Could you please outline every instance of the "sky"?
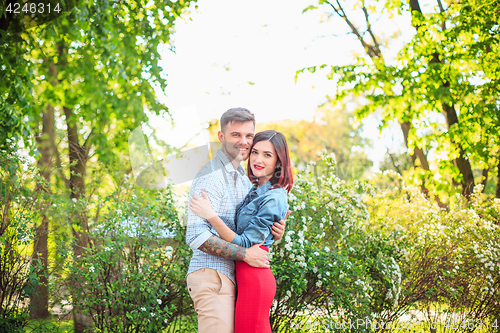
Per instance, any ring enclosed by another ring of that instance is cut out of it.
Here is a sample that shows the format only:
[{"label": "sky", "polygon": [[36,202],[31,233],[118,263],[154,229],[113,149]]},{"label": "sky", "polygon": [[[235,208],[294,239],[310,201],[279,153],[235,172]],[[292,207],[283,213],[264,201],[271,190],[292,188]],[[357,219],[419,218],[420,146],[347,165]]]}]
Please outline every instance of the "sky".
[{"label": "sky", "polygon": [[[352,34],[348,34],[348,26],[335,15],[329,21],[326,6],[303,13],[303,9],[315,2],[308,1],[258,0],[253,1],[233,0],[199,0],[196,7],[190,6],[189,14],[177,19],[175,26],[176,31],[171,40],[175,53],[169,45],[161,49],[162,58],[160,63],[167,75],[167,87],[160,100],[168,107],[176,126],[164,131],[167,142],[184,143],[209,121],[220,116],[227,109],[239,106],[247,108],[255,114],[257,123],[287,119],[313,121],[318,106],[327,101],[326,96],[335,94],[335,82],[326,78],[326,71],[301,74],[295,81],[296,71],[306,67],[324,64],[343,65],[352,63],[354,53],[363,54],[360,44]],[[367,153],[375,163],[375,171],[388,146],[392,152],[401,148],[402,136],[397,126],[389,128],[380,135],[377,127],[379,122],[375,115],[364,121],[363,135],[373,140],[374,148]],[[401,36],[383,53],[393,58],[405,39],[411,38],[409,18],[404,16],[389,20],[383,16],[374,21],[374,29],[379,35],[388,36],[399,29]],[[151,122],[156,127],[169,127],[161,119],[153,118]]]}]

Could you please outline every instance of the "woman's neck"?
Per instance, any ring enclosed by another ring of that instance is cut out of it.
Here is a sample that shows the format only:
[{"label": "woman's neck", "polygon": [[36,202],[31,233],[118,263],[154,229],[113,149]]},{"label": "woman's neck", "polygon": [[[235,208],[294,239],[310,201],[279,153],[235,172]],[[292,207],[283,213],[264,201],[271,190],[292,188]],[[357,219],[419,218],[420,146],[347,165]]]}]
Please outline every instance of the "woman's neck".
[{"label": "woman's neck", "polygon": [[266,183],[271,179],[271,176],[266,176],[268,177],[262,177],[257,179],[257,186],[260,187]]}]

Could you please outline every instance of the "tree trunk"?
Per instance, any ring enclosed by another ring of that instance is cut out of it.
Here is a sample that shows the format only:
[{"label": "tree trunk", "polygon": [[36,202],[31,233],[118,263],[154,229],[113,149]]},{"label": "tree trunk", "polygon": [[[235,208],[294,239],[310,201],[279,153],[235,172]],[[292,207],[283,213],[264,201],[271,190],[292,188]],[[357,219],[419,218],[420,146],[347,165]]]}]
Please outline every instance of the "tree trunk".
[{"label": "tree trunk", "polygon": [[486,188],[488,179],[489,171],[489,167],[487,167],[482,170],[482,179],[481,184],[483,185],[483,189],[482,192],[485,193]]},{"label": "tree trunk", "polygon": [[[466,153],[461,144],[457,142],[450,136],[451,147],[457,147],[459,151],[459,157],[454,160],[454,164],[459,170],[462,176],[461,184],[462,188],[462,194],[467,197],[469,197],[473,190],[475,184],[471,166],[469,161],[466,156]],[[452,125],[458,124],[458,118],[454,104],[449,104],[443,101],[441,105],[447,121],[448,129],[451,129]],[[419,4],[419,0],[410,0],[410,7],[412,12],[415,11],[423,15],[421,8]],[[444,59],[440,60],[438,52],[434,52],[430,63],[444,63]],[[445,90],[449,90],[450,83],[446,81],[441,85]],[[420,26],[416,26],[417,32]]]},{"label": "tree trunk", "polygon": [[[459,157],[454,160],[454,163],[459,170],[462,175],[461,185],[462,187],[462,194],[468,198],[472,192],[475,185],[474,178],[471,166],[469,161],[466,157],[466,153],[461,144],[454,141],[450,135],[450,141],[452,145],[458,148],[459,152]],[[442,106],[446,116],[448,127],[449,130],[453,125],[458,124],[458,119],[456,111],[453,105],[449,105],[443,102]],[[442,86],[448,87],[450,83],[446,83]]]},{"label": "tree trunk", "polygon": [[[426,156],[422,149],[416,145],[415,145],[413,154],[410,154],[414,166],[417,156],[420,162],[420,165],[424,170],[429,171],[429,164]],[[409,122],[402,122],[400,124],[404,137],[405,144],[407,148],[409,147],[408,143],[408,139],[409,133],[411,127],[411,123]]]},{"label": "tree trunk", "polygon": [[[70,169],[70,177],[69,181],[70,191],[70,199],[79,199],[84,195],[85,189],[84,177],[86,169],[86,162],[87,156],[85,147],[80,145],[79,140],[75,115],[73,109],[65,106],[63,107],[66,119],[69,151]],[[88,246],[88,222],[85,214],[81,214],[72,218],[72,223],[79,225],[79,231],[74,228],[72,228],[75,243],[74,248],[74,257],[76,261],[83,254],[84,248]],[[88,330],[92,324],[91,318],[83,314],[78,308],[78,299],[74,297],[73,301],[74,303],[73,311],[74,327],[75,333],[82,333]]]},{"label": "tree trunk", "polygon": [[498,155],[497,173],[497,182],[496,193],[495,197],[500,199],[500,149]]},{"label": "tree trunk", "polygon": [[[49,311],[48,307],[49,299],[48,274],[48,239],[49,221],[45,211],[42,207],[41,214],[41,224],[35,228],[34,245],[32,259],[34,265],[41,264],[41,269],[38,273],[39,284],[35,286],[33,294],[30,301],[30,314],[31,318],[45,318],[49,316]],[[42,116],[42,133],[37,139],[37,147],[41,155],[37,163],[39,171],[47,183],[47,186],[50,182],[51,172],[51,161],[54,154],[54,149],[53,142],[55,134],[54,123],[54,109],[50,104],[46,109]],[[49,189],[41,189],[46,191]]]}]

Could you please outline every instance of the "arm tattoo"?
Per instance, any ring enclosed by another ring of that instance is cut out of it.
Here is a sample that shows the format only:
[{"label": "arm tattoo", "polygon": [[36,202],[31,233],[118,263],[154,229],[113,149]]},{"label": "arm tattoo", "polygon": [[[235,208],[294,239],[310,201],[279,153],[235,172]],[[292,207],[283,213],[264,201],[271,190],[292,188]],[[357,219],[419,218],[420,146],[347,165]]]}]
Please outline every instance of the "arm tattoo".
[{"label": "arm tattoo", "polygon": [[199,251],[200,250],[208,254],[227,259],[238,261],[244,261],[246,254],[246,248],[227,242],[220,238],[214,235],[213,235],[199,247]]}]

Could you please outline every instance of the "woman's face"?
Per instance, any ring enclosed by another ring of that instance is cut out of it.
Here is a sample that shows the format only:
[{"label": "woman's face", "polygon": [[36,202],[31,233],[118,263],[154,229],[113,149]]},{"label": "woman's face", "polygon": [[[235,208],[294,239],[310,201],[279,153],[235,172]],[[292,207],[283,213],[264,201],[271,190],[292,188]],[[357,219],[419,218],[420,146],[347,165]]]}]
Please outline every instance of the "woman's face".
[{"label": "woman's face", "polygon": [[254,176],[259,178],[259,183],[261,185],[271,179],[273,174],[274,174],[277,162],[277,155],[273,145],[270,141],[264,140],[256,143],[253,147],[250,153],[250,166]]}]

